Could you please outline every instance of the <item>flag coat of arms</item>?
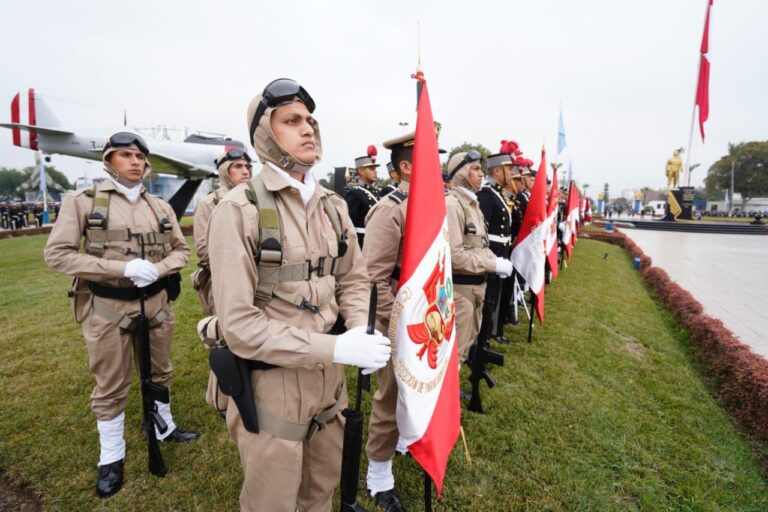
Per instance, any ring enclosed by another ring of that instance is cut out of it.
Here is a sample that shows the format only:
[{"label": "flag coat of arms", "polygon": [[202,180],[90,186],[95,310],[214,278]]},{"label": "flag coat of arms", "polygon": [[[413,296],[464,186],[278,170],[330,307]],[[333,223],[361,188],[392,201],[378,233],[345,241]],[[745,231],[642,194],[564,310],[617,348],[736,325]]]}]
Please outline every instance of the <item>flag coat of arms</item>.
[{"label": "flag coat of arms", "polygon": [[397,422],[400,435],[407,445],[409,452],[429,475],[440,495],[449,455],[459,436],[460,416],[458,358],[455,339],[453,291],[450,250],[443,186],[435,131],[426,83],[419,74],[420,90],[411,181],[409,191],[400,278],[388,334],[393,343],[392,364],[398,387]]}]

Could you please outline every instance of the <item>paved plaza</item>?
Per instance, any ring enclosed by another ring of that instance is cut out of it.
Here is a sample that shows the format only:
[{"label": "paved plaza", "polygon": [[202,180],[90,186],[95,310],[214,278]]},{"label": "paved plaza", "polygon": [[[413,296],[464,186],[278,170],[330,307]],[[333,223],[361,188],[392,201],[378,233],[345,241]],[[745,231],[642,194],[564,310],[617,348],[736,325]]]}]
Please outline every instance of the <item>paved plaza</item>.
[{"label": "paved plaza", "polygon": [[624,228],[622,231],[635,241],[652,260],[654,265],[664,269],[674,281],[687,290],[703,305],[707,314],[719,319],[742,341],[763,357],[768,357],[768,236],[651,231]]}]

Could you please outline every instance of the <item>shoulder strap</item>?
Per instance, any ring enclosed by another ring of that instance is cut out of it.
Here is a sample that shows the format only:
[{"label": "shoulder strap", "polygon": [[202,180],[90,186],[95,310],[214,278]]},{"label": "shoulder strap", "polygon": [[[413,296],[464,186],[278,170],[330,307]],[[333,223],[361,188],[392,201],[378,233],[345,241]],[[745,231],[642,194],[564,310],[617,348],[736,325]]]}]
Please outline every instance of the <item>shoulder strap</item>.
[{"label": "shoulder strap", "polygon": [[276,287],[280,280],[280,269],[282,261],[282,243],[283,237],[281,223],[277,210],[274,194],[267,190],[260,176],[247,181],[248,187],[246,191],[246,198],[257,208],[259,216],[259,247],[255,257],[259,275],[259,280],[257,288],[254,293],[254,304],[263,309],[273,296]]},{"label": "shoulder strap", "polygon": [[164,212],[159,202],[157,197],[149,193],[145,192],[142,195],[149,205],[152,210],[155,217],[158,222],[158,226],[159,240],[149,240],[144,243],[157,243],[162,244],[162,250],[163,256],[171,252],[172,248],[170,242],[171,238],[172,224]]},{"label": "shoulder strap", "polygon": [[407,193],[404,192],[398,189],[395,189],[394,191],[386,195],[396,201],[396,203],[400,204],[401,203],[407,199]]},{"label": "shoulder strap", "polygon": [[463,246],[467,249],[484,248],[489,246],[487,236],[477,234],[477,227],[470,221],[471,213],[468,205],[463,197],[461,192],[457,192],[451,191],[453,196],[457,199],[463,210],[465,219],[464,220],[463,242]]},{"label": "shoulder strap", "polygon": [[92,198],[91,212],[86,220],[86,230],[87,252],[96,256],[101,257],[105,251],[105,247],[108,237],[107,229],[110,199],[110,192],[99,190],[94,183],[93,189],[85,193]]},{"label": "shoulder strap", "polygon": [[218,205],[219,202],[221,198],[218,189],[215,189],[213,193],[214,196],[213,201],[214,206]]}]

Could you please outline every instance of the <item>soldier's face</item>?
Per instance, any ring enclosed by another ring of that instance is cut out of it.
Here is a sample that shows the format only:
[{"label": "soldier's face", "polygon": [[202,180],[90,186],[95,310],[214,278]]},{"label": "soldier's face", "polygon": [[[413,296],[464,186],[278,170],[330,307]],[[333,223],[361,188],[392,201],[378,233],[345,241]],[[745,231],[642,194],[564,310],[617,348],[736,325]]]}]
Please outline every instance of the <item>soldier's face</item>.
[{"label": "soldier's face", "polygon": [[524,182],[525,186],[529,191],[532,189],[533,179],[531,176],[524,176]]},{"label": "soldier's face", "polygon": [[272,113],[270,121],[271,128],[279,145],[292,157],[300,162],[313,165],[317,158],[317,151],[314,128],[314,120],[304,104],[298,101],[280,106]]},{"label": "soldier's face", "polygon": [[473,190],[480,190],[482,186],[483,174],[482,168],[480,163],[474,162],[470,164],[468,176],[469,182]]},{"label": "soldier's face", "polygon": [[377,173],[375,167],[364,167],[358,171],[359,177],[360,175],[361,180],[368,184],[371,184],[375,182],[377,178]]},{"label": "soldier's face", "polygon": [[248,180],[251,178],[251,172],[252,166],[244,159],[238,159],[231,163],[227,171],[230,179],[235,186]]},{"label": "soldier's face", "polygon": [[120,176],[130,181],[138,182],[142,180],[146,164],[146,156],[138,150],[130,148],[121,148],[110,154],[108,161]]}]

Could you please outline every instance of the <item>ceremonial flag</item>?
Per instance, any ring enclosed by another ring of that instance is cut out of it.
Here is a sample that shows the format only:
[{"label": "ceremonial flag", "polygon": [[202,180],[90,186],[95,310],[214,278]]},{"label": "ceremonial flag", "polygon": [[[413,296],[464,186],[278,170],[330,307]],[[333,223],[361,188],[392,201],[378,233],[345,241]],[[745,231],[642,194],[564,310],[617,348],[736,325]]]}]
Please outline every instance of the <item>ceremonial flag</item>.
[{"label": "ceremonial flag", "polygon": [[564,235],[563,240],[567,257],[570,261],[573,247],[577,238],[577,230],[579,215],[579,204],[578,191],[572,181],[571,182],[566,203],[566,214]]},{"label": "ceremonial flag", "polygon": [[418,104],[413,163],[407,208],[400,278],[388,335],[394,342],[392,362],[399,391],[396,416],[399,434],[406,443],[409,452],[429,475],[440,495],[449,455],[459,437],[460,417],[458,358],[455,338],[453,289],[449,240],[442,178],[435,131],[427,87],[422,75],[422,86]]},{"label": "ceremonial flag", "polygon": [[545,155],[542,149],[542,157],[517,239],[510,259],[514,267],[525,280],[531,291],[536,297],[536,310],[540,321],[543,325],[544,307],[545,261],[546,220],[547,216],[546,191],[547,184]]},{"label": "ceremonial flag", "polygon": [[558,251],[557,228],[558,200],[559,188],[558,190],[557,171],[556,168],[553,172],[553,177],[549,195],[547,208],[545,252],[547,260],[549,264],[549,268],[552,273],[552,280],[556,279],[558,274]]},{"label": "ceremonial flag", "polygon": [[586,225],[590,223],[591,223],[592,218],[591,217],[591,202],[587,197],[586,200],[585,207],[584,220],[584,224]]},{"label": "ceremonial flag", "polygon": [[700,63],[695,104],[699,110],[699,121],[701,137],[703,143],[705,138],[704,125],[708,118],[709,110],[709,86],[710,64],[707,58],[710,14],[712,4],[712,0],[709,0],[706,13],[705,24],[700,49]]},{"label": "ceremonial flag", "polygon": [[562,111],[562,107],[559,112],[558,133],[557,154],[560,155],[567,146],[566,141],[566,137],[563,118]]}]

